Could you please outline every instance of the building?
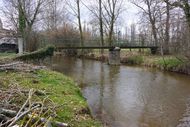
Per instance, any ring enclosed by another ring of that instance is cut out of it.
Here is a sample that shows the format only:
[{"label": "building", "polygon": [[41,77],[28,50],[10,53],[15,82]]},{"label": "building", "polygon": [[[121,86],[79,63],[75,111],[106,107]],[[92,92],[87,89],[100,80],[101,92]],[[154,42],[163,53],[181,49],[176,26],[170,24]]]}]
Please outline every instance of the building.
[{"label": "building", "polygon": [[17,51],[17,46],[18,48],[17,44],[17,40],[15,36],[14,37],[14,32],[11,30],[5,29],[3,28],[3,24],[0,18],[0,52],[13,52]]}]

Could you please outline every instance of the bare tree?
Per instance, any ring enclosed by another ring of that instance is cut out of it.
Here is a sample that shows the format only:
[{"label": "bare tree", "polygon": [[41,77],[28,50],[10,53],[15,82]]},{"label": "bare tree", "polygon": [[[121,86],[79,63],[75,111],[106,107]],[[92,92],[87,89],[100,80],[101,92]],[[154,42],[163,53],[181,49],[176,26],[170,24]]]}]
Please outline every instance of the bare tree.
[{"label": "bare tree", "polygon": [[81,17],[80,4],[80,0],[76,0],[77,6],[77,13],[78,23],[79,27],[80,35],[81,46],[83,47],[84,45],[83,32],[82,30]]},{"label": "bare tree", "polygon": [[[4,0],[4,4],[7,5],[4,12],[5,16],[8,15],[10,16],[8,17],[7,17],[10,22],[14,22],[12,23],[16,25],[14,26],[17,27],[17,32],[21,34],[24,39],[24,48],[26,51],[30,47],[29,40],[30,35],[32,30],[33,25],[38,21],[38,17],[41,12],[42,14],[42,9],[45,2],[45,0]],[[12,14],[9,13],[13,13],[10,11],[17,11]],[[10,9],[12,10],[9,10]]]},{"label": "bare tree", "polygon": [[170,35],[170,16],[171,18],[170,10],[172,9],[170,5],[168,3],[164,2],[159,2],[161,3],[157,6],[159,6],[157,10],[158,17],[157,15],[156,19],[157,17],[157,29],[159,37],[159,40],[161,48],[161,54],[167,54],[171,53],[169,51]]},{"label": "bare tree", "polygon": [[157,5],[161,2],[158,0],[139,0],[141,1],[137,0],[132,0],[132,3],[143,11],[143,14],[146,16],[148,16],[148,21],[150,22],[152,30],[153,38],[154,36],[155,45],[158,45],[158,40],[157,31],[156,22],[157,12],[157,8],[158,6]]},{"label": "bare tree", "polygon": [[182,9],[185,15],[186,19],[189,29],[190,32],[190,4],[189,0],[176,0],[173,2],[172,2],[169,0],[164,0],[165,2],[173,6],[178,7]]},{"label": "bare tree", "polygon": [[[169,52],[169,46],[170,36],[170,32],[169,34],[170,30],[170,10],[171,8],[169,4],[168,3],[168,2],[166,2],[166,20],[165,25],[166,23],[165,30],[165,39],[164,40],[165,42],[164,45],[165,43],[164,50],[163,52],[166,54],[169,54],[170,50]],[[165,1],[169,1],[167,0]]]},{"label": "bare tree", "polygon": [[168,0],[164,0],[165,2],[171,6],[178,8],[180,8],[183,12],[182,16],[184,14],[185,23],[184,24],[183,19],[184,18],[180,19],[183,27],[183,30],[179,32],[183,33],[182,37],[180,41],[181,45],[180,47],[182,52],[183,52],[183,55],[187,56],[188,59],[190,59],[190,54],[189,50],[190,46],[190,36],[189,38],[190,30],[190,4],[189,0],[172,0],[174,1]]},{"label": "bare tree", "polygon": [[[97,29],[99,29],[100,41],[100,45],[103,46],[104,46],[104,32],[103,21],[102,12],[103,14],[102,0],[95,0],[91,1],[87,1],[89,2],[88,4],[90,5],[88,5],[84,2],[82,2],[85,7],[90,11],[93,16],[92,20],[89,22],[97,22],[96,19],[98,19],[99,28]],[[103,56],[104,50],[104,49],[101,49],[101,53]]]},{"label": "bare tree", "polygon": [[59,1],[57,0],[47,0],[49,4],[47,6],[45,9],[44,16],[43,14],[44,20],[44,22],[47,30],[52,30],[56,29],[58,24],[57,25],[58,19],[58,13],[57,8],[59,7],[57,7],[59,3]]},{"label": "bare tree", "polygon": [[38,19],[37,18],[42,11],[42,8],[45,2],[45,0],[18,0],[18,6],[17,4],[19,11],[19,17],[23,17],[22,22],[26,23],[25,24],[21,24],[26,26],[24,32],[23,34],[22,32],[22,34],[25,39],[24,38],[25,42],[25,50],[28,50],[29,52],[30,45],[29,40],[32,29],[32,28],[34,24]]},{"label": "bare tree", "polygon": [[18,20],[19,22],[18,18],[19,12],[17,8],[15,7],[14,2],[9,0],[7,1],[8,0],[3,0],[3,5],[0,11],[1,11],[3,15],[6,19],[6,23],[7,27],[9,27],[16,32],[18,31]]},{"label": "bare tree", "polygon": [[[100,38],[101,42],[101,46],[104,46],[104,39],[103,26],[102,12],[102,0],[99,0],[99,18],[100,32],[100,36],[101,40]],[[102,56],[104,54],[104,50],[102,48],[101,52]]]},{"label": "bare tree", "polygon": [[122,12],[124,8],[123,7],[123,0],[103,0],[102,3],[104,10],[104,12],[102,14],[104,22],[104,25],[106,29],[108,32],[108,42],[110,46],[111,46],[113,42],[114,32],[114,27],[117,20]]},{"label": "bare tree", "polygon": [[[84,39],[82,27],[81,18],[81,7],[80,3],[81,5],[81,0],[75,0],[71,1],[69,0],[65,0],[66,3],[70,9],[73,15],[77,18],[78,22],[78,27],[80,35],[80,43],[83,48],[84,45]],[[82,51],[82,55],[84,53],[83,49]]]}]

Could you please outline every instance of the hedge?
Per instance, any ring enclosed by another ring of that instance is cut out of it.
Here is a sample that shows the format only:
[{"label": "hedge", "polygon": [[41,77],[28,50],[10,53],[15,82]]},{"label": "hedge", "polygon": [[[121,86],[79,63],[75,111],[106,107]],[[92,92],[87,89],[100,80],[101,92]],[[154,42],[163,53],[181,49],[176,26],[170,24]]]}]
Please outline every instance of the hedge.
[{"label": "hedge", "polygon": [[46,47],[33,52],[26,54],[24,54],[15,58],[18,60],[22,60],[24,61],[31,60],[43,60],[47,57],[49,57],[53,56],[53,55],[55,48],[54,46],[48,46]]}]

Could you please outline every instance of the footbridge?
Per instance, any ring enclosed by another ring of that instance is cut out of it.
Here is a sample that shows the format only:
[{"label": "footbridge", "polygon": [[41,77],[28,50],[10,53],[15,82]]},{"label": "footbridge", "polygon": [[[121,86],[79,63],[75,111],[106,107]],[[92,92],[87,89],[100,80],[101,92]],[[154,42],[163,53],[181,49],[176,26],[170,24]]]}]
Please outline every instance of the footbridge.
[{"label": "footbridge", "polygon": [[115,45],[117,46],[56,46],[56,50],[60,51],[61,50],[66,49],[64,50],[69,49],[109,49],[110,50],[115,48],[116,47],[120,48],[121,49],[150,49],[152,54],[156,54],[157,51],[159,47],[157,46],[119,46]]}]

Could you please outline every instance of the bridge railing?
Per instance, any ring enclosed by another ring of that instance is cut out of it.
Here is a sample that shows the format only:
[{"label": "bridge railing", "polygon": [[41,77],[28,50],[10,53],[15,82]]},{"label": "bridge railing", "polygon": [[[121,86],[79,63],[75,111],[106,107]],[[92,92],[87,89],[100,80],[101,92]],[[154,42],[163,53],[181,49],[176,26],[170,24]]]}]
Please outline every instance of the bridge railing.
[{"label": "bridge railing", "polygon": [[[130,46],[155,46],[152,44],[142,44],[138,42],[134,42],[122,41],[115,41],[110,45],[115,47]],[[60,42],[62,41],[58,42],[57,42],[53,44],[57,47],[70,47],[68,46],[73,47],[77,47],[82,45],[78,42],[74,42],[70,41],[66,42]],[[84,47],[93,47],[102,46],[101,44],[100,41],[93,41],[87,40],[89,41],[84,41]],[[107,43],[105,43],[103,46],[111,46]]]},{"label": "bridge railing", "polygon": [[[57,47],[77,47],[81,46],[79,37],[78,39],[57,39],[59,38],[55,39],[51,40],[51,39],[46,38],[42,40],[41,39],[42,44],[52,44],[56,46]],[[142,42],[144,43],[137,41],[133,41],[133,42],[125,40],[116,40],[110,45],[115,47],[130,46],[154,46],[153,42]],[[84,47],[95,47],[102,46],[100,40],[85,40],[84,43]],[[110,46],[108,42],[107,44],[105,41],[104,46]]]}]

